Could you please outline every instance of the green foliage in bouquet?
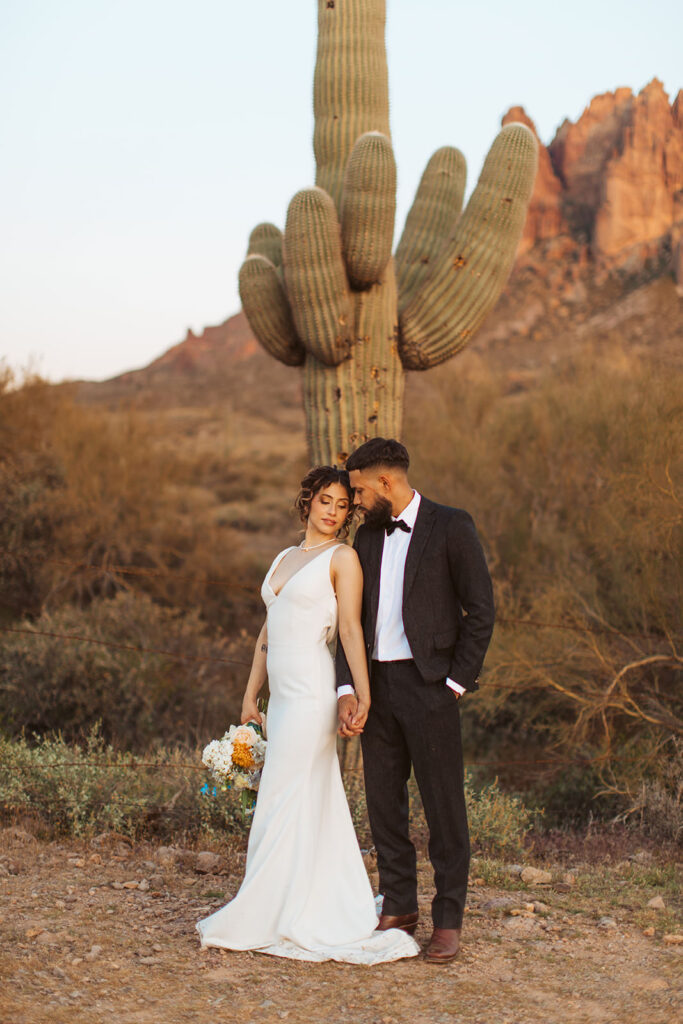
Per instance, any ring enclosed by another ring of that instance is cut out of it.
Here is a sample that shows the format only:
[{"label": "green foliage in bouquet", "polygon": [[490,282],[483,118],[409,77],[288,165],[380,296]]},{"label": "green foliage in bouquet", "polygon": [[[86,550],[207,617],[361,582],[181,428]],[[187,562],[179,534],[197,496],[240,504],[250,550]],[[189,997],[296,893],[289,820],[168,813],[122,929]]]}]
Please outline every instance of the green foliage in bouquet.
[{"label": "green foliage in bouquet", "polygon": [[400,436],[405,370],[424,370],[450,358],[465,346],[497,300],[512,267],[536,173],[537,145],[532,132],[524,124],[508,124],[494,141],[473,194],[461,215],[467,165],[462,154],[452,146],[437,150],[426,167],[395,254],[392,258],[396,194],[396,169],[389,128],[388,74],[384,41],[385,0],[318,0],[318,46],[314,82],[316,185],[296,193],[289,206],[284,234],[273,224],[259,224],[251,234],[247,257],[239,273],[240,297],[251,328],[267,351],[286,365],[302,367],[309,456],[313,463],[343,464],[349,452],[371,435]]}]

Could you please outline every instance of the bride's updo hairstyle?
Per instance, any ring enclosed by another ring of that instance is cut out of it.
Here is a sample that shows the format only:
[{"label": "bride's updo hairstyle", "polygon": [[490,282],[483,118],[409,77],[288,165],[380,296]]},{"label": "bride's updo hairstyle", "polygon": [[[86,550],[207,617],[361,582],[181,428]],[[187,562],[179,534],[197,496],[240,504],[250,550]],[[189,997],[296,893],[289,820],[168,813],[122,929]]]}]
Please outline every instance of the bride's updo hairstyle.
[{"label": "bride's updo hairstyle", "polygon": [[342,538],[347,538],[354,517],[355,511],[353,501],[354,494],[351,486],[348,471],[329,466],[319,466],[311,469],[301,481],[301,488],[294,502],[294,507],[298,514],[301,521],[305,526],[308,520],[312,500],[322,489],[332,484],[338,484],[345,488],[349,497],[349,510],[345,520],[337,535]]}]

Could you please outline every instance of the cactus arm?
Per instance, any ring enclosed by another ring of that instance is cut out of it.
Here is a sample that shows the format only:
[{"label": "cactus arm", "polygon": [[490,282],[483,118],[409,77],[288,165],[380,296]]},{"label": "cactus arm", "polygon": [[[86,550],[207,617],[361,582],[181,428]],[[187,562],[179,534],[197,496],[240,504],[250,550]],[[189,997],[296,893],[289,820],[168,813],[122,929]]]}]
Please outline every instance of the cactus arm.
[{"label": "cactus arm", "polygon": [[399,292],[399,313],[407,306],[420,288],[437,259],[439,253],[454,230],[461,213],[467,170],[465,156],[455,147],[442,147],[433,154],[422,176],[395,255]]},{"label": "cactus arm", "polygon": [[323,189],[315,187],[300,191],[291,200],[287,215],[283,245],[285,283],[297,333],[306,349],[322,363],[333,366],[347,358],[351,346],[352,317],[351,297],[342,255],[339,222],[333,200]]},{"label": "cactus arm", "polygon": [[359,136],[369,131],[380,131],[389,137],[388,73],[384,40],[385,14],[385,0],[318,0],[318,41],[314,80],[314,108],[315,122],[313,143],[317,169],[315,183],[326,190],[340,209],[344,173],[348,158]]},{"label": "cactus arm", "polygon": [[294,325],[291,311],[279,273],[273,263],[260,254],[248,256],[240,269],[238,279],[241,302],[251,328],[259,341],[268,352],[286,365],[297,366],[305,362],[306,352],[297,335]]},{"label": "cactus arm", "polygon": [[282,232],[272,223],[265,222],[257,225],[251,232],[249,239],[247,255],[260,255],[266,257],[277,269],[282,267]]},{"label": "cactus arm", "polygon": [[524,125],[513,123],[502,129],[491,147],[475,190],[455,231],[442,250],[435,265],[421,288],[404,309],[400,319],[400,350],[404,367],[408,369],[424,369],[438,364],[456,354],[466,343],[495,303],[512,268],[535,178],[537,162],[537,144],[533,133]]},{"label": "cactus arm", "polygon": [[390,140],[380,132],[369,132],[358,139],[352,151],[345,171],[341,210],[342,247],[351,286],[357,289],[364,289],[380,281],[384,270],[391,256],[396,206],[396,165]]}]

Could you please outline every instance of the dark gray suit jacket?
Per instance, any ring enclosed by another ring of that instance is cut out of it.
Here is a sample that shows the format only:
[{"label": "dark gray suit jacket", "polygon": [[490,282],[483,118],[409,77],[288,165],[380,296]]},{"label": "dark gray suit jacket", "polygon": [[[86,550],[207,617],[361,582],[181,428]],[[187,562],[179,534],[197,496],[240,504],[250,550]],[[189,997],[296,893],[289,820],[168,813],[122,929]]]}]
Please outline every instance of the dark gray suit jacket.
[{"label": "dark gray suit jacket", "polygon": [[[478,689],[477,680],[493,630],[494,612],[492,585],[483,551],[471,516],[465,511],[436,504],[422,496],[406,559],[403,587],[403,624],[416,666],[425,682],[438,682],[449,677],[470,692]],[[368,660],[372,657],[378,608],[381,560],[385,532],[359,526],[354,542],[364,573],[362,621]],[[337,646],[336,665],[337,687],[353,682],[341,642]]]}]

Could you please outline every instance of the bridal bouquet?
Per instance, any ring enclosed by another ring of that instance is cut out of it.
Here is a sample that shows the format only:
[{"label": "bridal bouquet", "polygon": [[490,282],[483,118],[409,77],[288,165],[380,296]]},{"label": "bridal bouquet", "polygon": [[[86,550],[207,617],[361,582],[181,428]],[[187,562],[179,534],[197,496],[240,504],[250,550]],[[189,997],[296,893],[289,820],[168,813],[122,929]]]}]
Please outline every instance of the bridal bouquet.
[{"label": "bridal bouquet", "polygon": [[233,789],[239,792],[242,812],[245,817],[253,813],[266,751],[266,743],[261,726],[253,722],[238,726],[232,725],[221,739],[211,741],[203,750],[202,761],[223,790]]}]

